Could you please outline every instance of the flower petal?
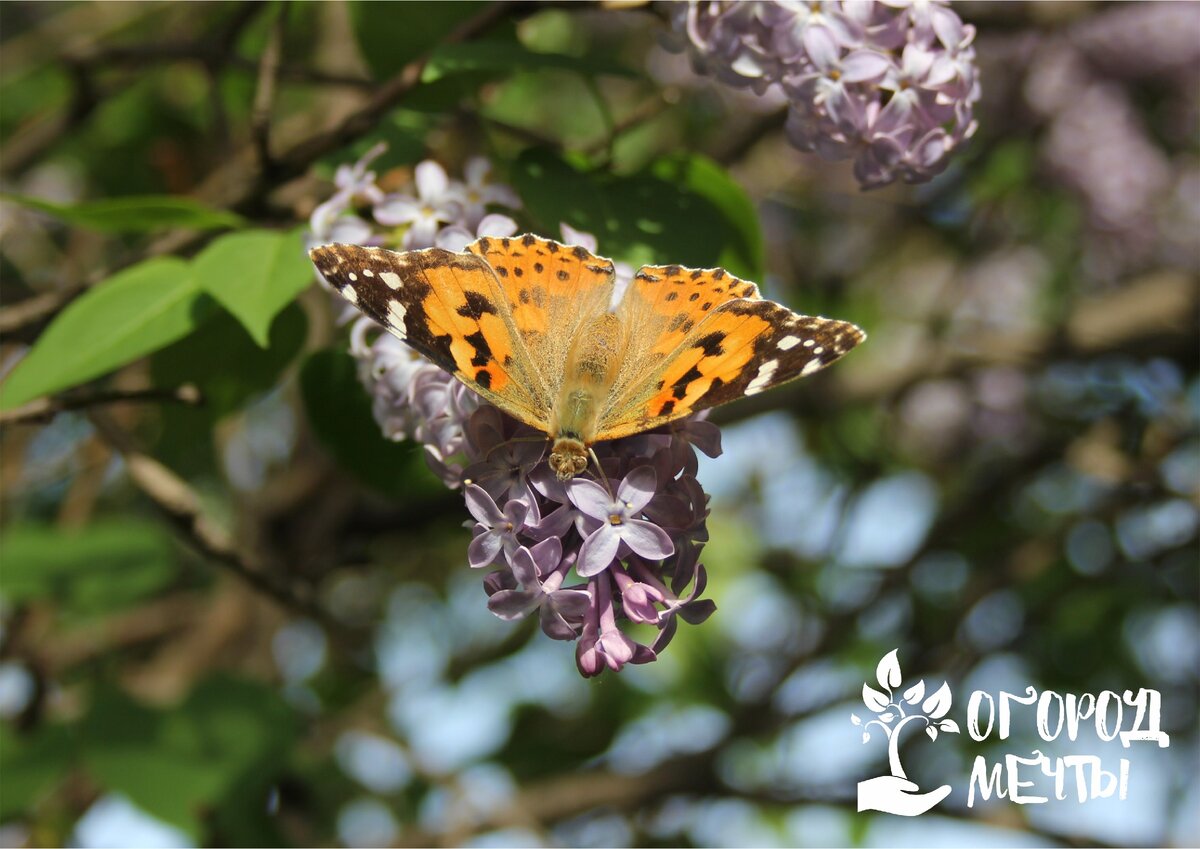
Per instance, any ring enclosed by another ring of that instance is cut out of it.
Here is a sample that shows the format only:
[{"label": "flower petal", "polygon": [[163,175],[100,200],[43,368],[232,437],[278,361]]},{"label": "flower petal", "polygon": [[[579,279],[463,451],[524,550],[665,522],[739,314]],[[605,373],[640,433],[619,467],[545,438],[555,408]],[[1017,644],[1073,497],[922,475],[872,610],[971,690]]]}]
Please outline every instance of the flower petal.
[{"label": "flower petal", "polygon": [[532,591],[536,588],[540,596],[540,582],[535,561],[529,549],[524,546],[519,546],[509,559],[513,574],[521,585],[528,590]]},{"label": "flower petal", "polygon": [[594,235],[581,231],[576,230],[565,222],[560,222],[560,227],[565,245],[578,245],[583,247],[593,253],[597,250],[597,241]]},{"label": "flower petal", "polygon": [[[468,561],[471,568],[482,568],[490,565],[495,562],[503,547],[500,534],[489,530],[484,530],[484,532],[475,537],[469,545],[468,550]],[[482,528],[482,525],[477,525],[476,528]]]},{"label": "flower petal", "polygon": [[480,222],[476,232],[478,237],[496,237],[501,238],[510,236],[516,233],[518,229],[517,223],[511,218],[505,215],[493,213],[485,216]]},{"label": "flower petal", "polygon": [[532,558],[536,567],[538,576],[544,578],[557,570],[562,560],[562,545],[560,537],[554,536],[541,541],[529,549]]},{"label": "flower petal", "polygon": [[500,590],[489,598],[487,603],[488,609],[499,618],[509,621],[523,618],[530,612],[538,607],[544,597],[539,593],[533,593],[516,590]]},{"label": "flower petal", "polygon": [[446,193],[449,187],[449,180],[447,174],[440,164],[432,160],[426,160],[417,165],[414,174],[418,195],[425,202],[435,201],[442,198]]},{"label": "flower petal", "polygon": [[585,590],[560,590],[548,596],[549,606],[553,607],[563,618],[570,622],[580,622],[585,615],[591,603],[591,595]]},{"label": "flower petal", "polygon": [[539,610],[539,620],[542,631],[549,637],[556,640],[569,641],[574,640],[577,635],[575,630],[560,613],[549,604],[543,603]]},{"label": "flower petal", "polygon": [[882,78],[892,66],[891,60],[887,56],[872,50],[857,50],[845,57],[842,63],[842,80],[847,83],[876,81]]},{"label": "flower petal", "polygon": [[585,540],[580,550],[579,557],[575,565],[576,572],[582,577],[591,577],[604,571],[615,559],[622,535],[616,531],[615,526],[605,523]]},{"label": "flower petal", "polygon": [[409,223],[419,216],[422,205],[417,199],[408,195],[397,194],[385,196],[383,201],[374,207],[373,214],[377,222],[389,226],[397,226]]},{"label": "flower petal", "polygon": [[596,519],[606,520],[613,512],[615,507],[610,496],[603,487],[593,481],[580,478],[575,478],[567,483],[567,492],[570,499],[581,512]]},{"label": "flower petal", "polygon": [[463,171],[466,185],[478,188],[484,185],[491,170],[491,163],[487,158],[480,156],[473,156],[465,163]]},{"label": "flower petal", "polygon": [[455,252],[462,252],[475,238],[467,229],[457,226],[451,226],[443,229],[438,233],[435,242],[436,247]]},{"label": "flower petal", "polygon": [[507,521],[506,517],[487,492],[477,485],[471,484],[465,488],[464,497],[469,511],[476,520],[487,527],[494,527]]},{"label": "flower petal", "polygon": [[669,556],[674,552],[674,545],[669,535],[661,528],[649,522],[638,520],[628,520],[619,527],[619,537],[636,553],[650,560],[659,560]]},{"label": "flower petal", "polygon": [[823,72],[828,71],[836,66],[839,51],[837,43],[831,31],[825,26],[817,24],[805,27],[802,37],[807,54],[814,65]]},{"label": "flower petal", "polygon": [[626,515],[633,515],[641,511],[656,493],[657,475],[653,467],[648,465],[635,468],[628,474],[618,487],[617,496],[623,507],[628,511]]}]

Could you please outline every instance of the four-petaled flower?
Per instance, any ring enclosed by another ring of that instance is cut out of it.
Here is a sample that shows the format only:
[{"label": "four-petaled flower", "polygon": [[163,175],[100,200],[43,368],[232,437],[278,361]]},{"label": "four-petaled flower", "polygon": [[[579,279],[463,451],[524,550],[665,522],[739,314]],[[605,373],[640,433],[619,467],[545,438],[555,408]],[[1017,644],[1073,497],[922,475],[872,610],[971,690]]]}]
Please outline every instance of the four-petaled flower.
[{"label": "four-petaled flower", "polygon": [[[448,192],[449,196],[458,202],[462,210],[465,228],[469,229],[478,226],[486,214],[487,204],[496,204],[518,210],[521,206],[520,199],[510,187],[490,181],[491,163],[484,157],[471,157],[464,166],[464,181],[460,183],[452,183]],[[478,232],[480,236],[497,234]]]},{"label": "four-petaled flower", "polygon": [[523,527],[530,510],[529,505],[518,499],[508,500],[502,511],[489,494],[479,486],[469,485],[465,488],[464,495],[468,508],[477,523],[474,529],[476,534],[468,549],[468,560],[471,568],[482,568],[493,564],[504,550],[511,554],[520,546],[516,535]]},{"label": "four-petaled flower", "polygon": [[461,215],[461,208],[452,191],[449,179],[443,167],[430,159],[417,165],[414,174],[417,194],[400,193],[386,196],[374,207],[374,218],[381,223],[390,226],[408,226],[402,240],[402,246],[407,249],[420,249],[433,246],[440,225],[454,221]]},{"label": "four-petaled flower", "polygon": [[568,483],[568,495],[580,511],[594,520],[595,528],[584,541],[576,567],[577,573],[585,578],[596,575],[608,567],[619,555],[623,545],[630,551],[651,560],[659,560],[670,556],[675,550],[669,535],[660,527],[650,522],[637,518],[655,494],[656,474],[652,467],[640,466],[629,473],[620,484],[614,497],[598,484],[589,480],[577,478]]},{"label": "four-petaled flower", "polygon": [[500,618],[507,620],[519,619],[538,609],[542,631],[555,640],[573,640],[591,604],[591,597],[586,590],[561,587],[571,563],[562,559],[562,542],[553,536],[529,548],[520,546],[511,557],[511,573],[497,573],[502,575],[509,574],[521,588],[502,587],[491,594],[488,603],[489,609]]}]

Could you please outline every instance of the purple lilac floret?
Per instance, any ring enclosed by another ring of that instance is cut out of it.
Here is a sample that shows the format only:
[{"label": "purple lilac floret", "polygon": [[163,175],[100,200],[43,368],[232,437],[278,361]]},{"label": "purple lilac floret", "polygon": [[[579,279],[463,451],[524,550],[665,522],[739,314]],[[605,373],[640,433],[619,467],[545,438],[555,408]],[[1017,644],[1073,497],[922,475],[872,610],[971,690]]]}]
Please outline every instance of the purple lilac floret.
[{"label": "purple lilac floret", "polygon": [[854,175],[865,189],[879,187],[895,181],[925,182],[945,169],[950,154],[976,131],[973,108],[980,95],[973,43],[975,30],[946,5],[936,0],[856,0],[816,2],[753,0],[691,0],[669,4],[675,37],[667,46],[688,51],[696,71],[760,94],[777,84],[790,99],[785,133],[795,147],[834,160],[854,158]]},{"label": "purple lilac floret", "polygon": [[[702,598],[707,576],[699,557],[706,539],[707,497],[696,478],[698,450],[713,458],[722,452],[717,427],[697,416],[653,432],[595,445],[601,468],[564,483],[548,468],[546,435],[515,421],[364,316],[351,327],[350,350],[359,363],[359,376],[372,398],[374,416],[386,438],[420,442],[428,465],[447,487],[462,490],[474,533],[466,555],[471,568],[490,570],[483,581],[490,611],[503,620],[519,620],[536,612],[543,632],[552,639],[576,642],[576,664],[584,677],[654,660],[675,635],[679,620],[699,625],[716,609],[712,601]],[[439,164],[427,160],[415,168],[415,190],[384,195],[367,167],[383,151],[377,147],[356,164],[337,170],[335,196],[314,211],[310,224],[309,245],[341,240],[408,250],[436,246],[458,251],[479,236],[510,236],[518,230],[512,218],[489,210],[490,206],[520,207],[512,188],[490,182],[487,160],[468,161],[463,182],[453,181]],[[597,251],[595,237],[561,224],[564,242]],[[632,278],[632,268],[616,263],[616,299]],[[640,643],[622,627],[652,626],[652,636]]]}]

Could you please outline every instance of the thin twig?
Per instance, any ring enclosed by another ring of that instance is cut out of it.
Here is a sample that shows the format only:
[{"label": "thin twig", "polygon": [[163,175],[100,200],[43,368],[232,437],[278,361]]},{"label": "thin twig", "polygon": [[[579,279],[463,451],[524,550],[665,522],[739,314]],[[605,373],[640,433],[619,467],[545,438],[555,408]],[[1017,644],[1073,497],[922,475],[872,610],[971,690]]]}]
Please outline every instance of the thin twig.
[{"label": "thin twig", "polygon": [[273,170],[274,164],[270,151],[270,125],[281,58],[288,6],[284,3],[279,6],[271,26],[258,68],[256,90],[254,98],[251,118],[253,139],[258,156],[259,166],[263,173],[268,174]]},{"label": "thin twig", "polygon": [[[261,64],[245,57],[233,55],[223,57],[212,41],[156,44],[118,45],[104,48],[75,60],[90,69],[110,66],[127,67],[136,70],[155,65],[185,62],[209,65],[223,61],[226,68],[241,72],[257,73]],[[283,82],[368,89],[374,87],[374,83],[366,77],[332,73],[297,65],[279,62],[278,79]]]},{"label": "thin twig", "polygon": [[[380,119],[420,83],[421,75],[433,53],[429,51],[408,64],[396,75],[381,86],[365,105],[345,118],[335,127],[315,134],[295,145],[280,158],[279,178],[284,179],[301,174],[315,161],[325,155],[341,148],[373,129]],[[467,40],[487,29],[507,12],[513,4],[505,0],[490,5],[462,24],[442,40],[440,44],[452,44]],[[242,188],[241,197],[231,199],[228,205],[236,209],[262,191],[261,187],[247,185]]]},{"label": "thin twig", "polygon": [[[430,57],[431,51],[414,60],[376,91],[366,104],[332,128],[316,132],[297,143],[274,162],[276,166],[270,175],[262,173],[253,143],[227,158],[230,162],[210,173],[195,196],[200,200],[221,208],[243,210],[254,206],[284,182],[301,174],[317,159],[340,148],[371,131],[382,117],[420,83],[421,74]],[[68,286],[0,310],[0,335],[37,324],[50,318],[90,286],[110,276],[117,268],[95,275],[85,284]],[[468,40],[488,28],[515,5],[504,0],[490,5],[464,23],[439,43],[446,44]],[[132,262],[165,253],[171,253],[202,244],[215,234],[178,231],[166,234]]]},{"label": "thin twig", "polygon": [[54,418],[58,413],[122,403],[148,403],[171,402],[194,406],[203,405],[204,399],[198,388],[191,383],[172,388],[152,387],[134,390],[113,390],[40,398],[12,410],[0,412],[0,425],[23,424],[45,424]]},{"label": "thin twig", "polygon": [[130,479],[185,535],[196,549],[235,574],[256,590],[288,608],[313,618],[332,631],[339,629],[307,594],[302,594],[294,587],[270,574],[257,556],[238,547],[226,531],[201,509],[199,497],[186,482],[161,463],[135,448],[129,435],[100,409],[89,412],[89,418],[102,438],[122,455]]},{"label": "thin twig", "polygon": [[590,155],[594,155],[610,151],[620,137],[631,130],[635,129],[659,116],[672,104],[668,92],[662,92],[647,100],[635,108],[631,113],[620,120],[610,124],[609,129],[606,136],[587,146],[583,151]]}]

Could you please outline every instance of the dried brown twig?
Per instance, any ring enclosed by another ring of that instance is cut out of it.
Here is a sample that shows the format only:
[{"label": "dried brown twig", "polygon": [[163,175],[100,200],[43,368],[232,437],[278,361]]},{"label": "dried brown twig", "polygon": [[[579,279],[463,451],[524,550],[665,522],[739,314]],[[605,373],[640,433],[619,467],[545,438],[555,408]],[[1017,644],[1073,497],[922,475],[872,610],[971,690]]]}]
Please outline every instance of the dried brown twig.
[{"label": "dried brown twig", "polygon": [[55,417],[58,413],[123,403],[150,403],[171,402],[194,406],[203,405],[204,399],[198,388],[191,383],[172,388],[151,387],[133,390],[113,390],[40,398],[12,410],[0,412],[0,425],[25,424],[45,424]]}]

